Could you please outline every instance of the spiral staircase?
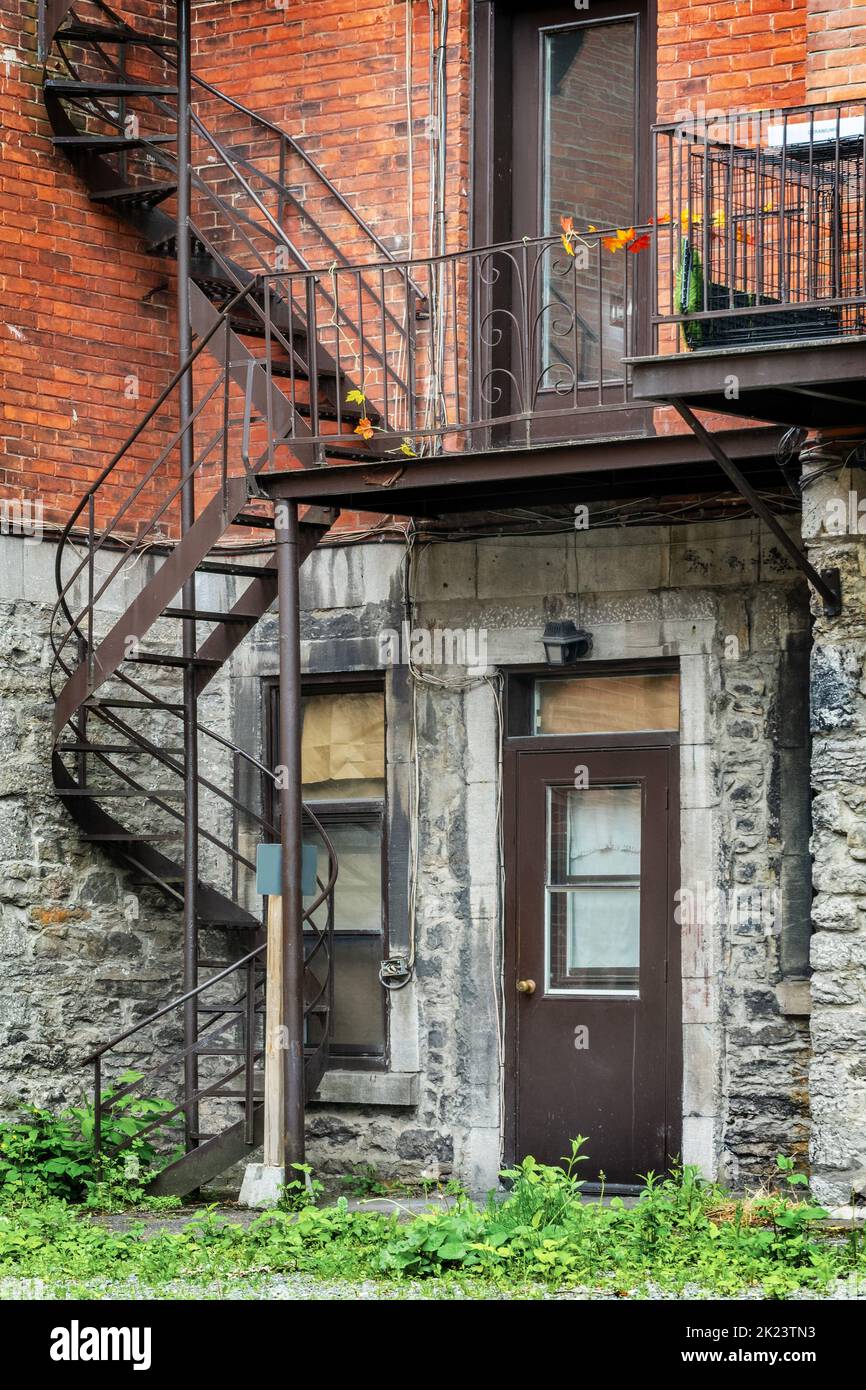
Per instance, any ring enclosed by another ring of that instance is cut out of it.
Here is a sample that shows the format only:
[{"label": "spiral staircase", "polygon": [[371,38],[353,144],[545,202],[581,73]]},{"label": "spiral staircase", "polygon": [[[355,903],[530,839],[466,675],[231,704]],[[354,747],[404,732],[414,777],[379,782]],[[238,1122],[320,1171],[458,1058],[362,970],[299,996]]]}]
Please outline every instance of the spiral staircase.
[{"label": "spiral staircase", "polygon": [[[177,45],[151,18],[146,33],[100,0],[45,0],[39,16],[45,99],[55,146],[71,163],[93,202],[133,226],[148,253],[188,264],[191,347],[176,373],[80,500],[64,528],[56,559],[57,601],[52,618],[55,788],[87,840],[119,864],[153,913],[169,913],[183,947],[183,993],[100,1044],[93,1054],[96,1142],[118,1153],[133,1142],[122,1130],[129,1104],[155,1104],[146,1133],[158,1147],[184,1139],[153,1190],[183,1194],[199,1187],[243,1157],[261,1140],[264,960],[261,902],[255,895],[254,843],[276,838],[272,774],[252,747],[241,747],[205,712],[224,710],[225,684],[217,679],[239,644],[267,612],[278,592],[271,509],[256,485],[263,468],[325,465],[331,457],[376,459],[375,447],[356,433],[359,419],[382,420],[371,402],[351,404],[346,398],[357,385],[307,326],[302,308],[263,275],[277,268],[310,270],[310,255],[329,260],[366,246],[369,259],[390,254],[292,137],[202,81],[194,81],[188,244],[178,246]],[[333,1002],[334,851],[312,811],[305,807],[305,839],[318,842],[317,892],[305,899],[304,1057],[306,1095],[314,1094],[327,1064]],[[336,514],[310,509],[300,518],[301,563],[334,524]],[[327,228],[310,214],[313,200],[299,197],[298,168],[333,207]]]}]

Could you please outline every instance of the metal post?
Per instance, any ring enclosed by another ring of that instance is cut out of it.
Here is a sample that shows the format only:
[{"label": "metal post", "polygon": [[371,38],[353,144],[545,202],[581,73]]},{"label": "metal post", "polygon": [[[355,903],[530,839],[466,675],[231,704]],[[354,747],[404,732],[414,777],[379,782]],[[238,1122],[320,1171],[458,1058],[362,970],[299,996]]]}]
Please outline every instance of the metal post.
[{"label": "metal post", "polygon": [[[197,705],[196,672],[191,660],[196,650],[196,620],[183,620],[184,689],[184,863],[183,980],[185,993],[195,988],[198,974],[197,953],[198,822]],[[191,0],[177,0],[178,85],[177,106],[177,216],[176,239],[178,340],[181,363],[191,354],[192,340],[189,299],[190,259],[191,128],[190,25]],[[185,534],[194,524],[195,512],[192,369],[179,382],[180,461],[182,473],[181,502],[181,534]],[[185,1042],[184,1085],[186,1147],[196,1147],[199,1129],[198,1108],[193,1099],[197,1091],[197,1057],[193,1047],[197,1039],[197,1013],[195,997],[184,1005],[184,1038]],[[183,607],[194,611],[196,604],[195,577],[191,575],[182,588]]]},{"label": "metal post", "polygon": [[304,1162],[304,960],[302,910],[302,830],[300,706],[301,701],[298,508],[295,502],[281,499],[275,506],[275,528],[278,580],[279,700],[281,885],[285,1050],[285,1165]]}]

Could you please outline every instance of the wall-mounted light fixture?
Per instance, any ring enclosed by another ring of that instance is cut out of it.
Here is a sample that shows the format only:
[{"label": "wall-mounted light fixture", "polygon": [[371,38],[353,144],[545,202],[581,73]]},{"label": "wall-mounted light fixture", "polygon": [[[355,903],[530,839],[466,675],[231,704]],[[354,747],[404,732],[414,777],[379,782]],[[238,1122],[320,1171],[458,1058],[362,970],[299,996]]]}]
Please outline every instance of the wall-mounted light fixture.
[{"label": "wall-mounted light fixture", "polygon": [[589,655],[592,649],[592,634],[585,630],[577,628],[572,619],[549,621],[545,626],[542,637],[547,663],[552,666],[564,666],[569,665]]}]

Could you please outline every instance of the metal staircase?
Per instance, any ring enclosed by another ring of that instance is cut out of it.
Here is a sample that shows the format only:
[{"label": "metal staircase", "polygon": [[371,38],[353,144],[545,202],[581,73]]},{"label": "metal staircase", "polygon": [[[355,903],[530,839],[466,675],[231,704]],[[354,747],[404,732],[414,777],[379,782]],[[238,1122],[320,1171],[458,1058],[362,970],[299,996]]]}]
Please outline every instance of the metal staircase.
[{"label": "metal staircase", "polygon": [[[95,201],[136,227],[148,251],[179,261],[188,273],[191,343],[175,375],[78,503],[64,528],[56,559],[57,601],[52,617],[55,787],[88,840],[113,857],[158,911],[182,914],[182,993],[102,1044],[93,1054],[97,1143],[130,1098],[167,1097],[171,1108],[155,1114],[150,1128],[166,1142],[183,1125],[183,1151],[160,1175],[154,1190],[184,1194],[212,1178],[260,1142],[264,956],[261,903],[254,893],[254,845],[277,837],[270,771],[254,750],[234,743],[225,715],[226,683],[216,679],[241,641],[269,609],[278,593],[272,510],[255,483],[263,468],[324,465],[332,457],[377,459],[375,448],[355,432],[359,419],[381,420],[372,405],[346,402],[355,382],[311,331],[300,306],[264,274],[290,266],[309,270],[303,247],[339,256],[334,239],[301,207],[287,168],[293,158],[319,183],[358,237],[372,242],[375,257],[389,254],[292,138],[203,82],[197,85],[215,131],[193,111],[188,242],[177,245],[176,46],[170,34],[138,31],[100,0],[46,0],[39,15],[45,98],[57,147],[70,160]],[[319,842],[317,893],[305,902],[304,1054],[306,1094],[315,1092],[327,1064],[333,993],[333,892],[337,867],[332,845],[307,807],[305,836]],[[335,514],[309,509],[300,521],[300,563],[334,524]],[[138,1074],[105,1096],[104,1085],[131,1067]]]}]

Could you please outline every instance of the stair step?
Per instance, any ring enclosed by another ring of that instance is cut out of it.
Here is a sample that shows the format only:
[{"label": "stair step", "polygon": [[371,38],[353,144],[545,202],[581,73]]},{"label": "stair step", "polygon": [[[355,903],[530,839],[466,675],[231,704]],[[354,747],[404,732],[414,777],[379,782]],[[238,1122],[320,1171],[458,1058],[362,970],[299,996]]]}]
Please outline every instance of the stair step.
[{"label": "stair step", "polygon": [[[332,405],[318,405],[318,419],[331,422],[356,423],[366,417],[374,425],[380,422],[381,418],[380,413],[371,407],[367,408],[366,416],[363,408],[353,403],[346,403],[341,406],[340,412]],[[312,409],[308,403],[300,402],[294,402],[294,408],[301,417],[309,418]],[[274,375],[282,376],[288,374],[274,371]]]},{"label": "stair step", "polygon": [[184,833],[181,827],[177,831],[160,833],[110,832],[97,832],[81,834],[79,838],[88,842],[152,842],[178,839]]},{"label": "stair step", "polygon": [[162,797],[178,799],[182,799],[184,795],[183,789],[173,788],[159,788],[148,791],[129,788],[117,789],[92,787],[82,788],[63,788],[57,789],[57,795],[64,797],[86,796],[96,799],[115,798]]},{"label": "stair step", "polygon": [[73,136],[52,136],[52,143],[59,147],[76,147],[86,149],[98,149],[104,152],[122,151],[156,145],[176,143],[176,135],[155,135],[147,137],[104,136],[92,135],[77,135]]},{"label": "stair step", "polygon": [[239,614],[222,612],[215,610],[178,608],[165,608],[162,616],[180,619],[192,619],[203,622],[215,623],[230,622],[228,623],[254,622],[258,620],[259,615],[253,614]]},{"label": "stair step", "polygon": [[54,92],[60,95],[89,96],[114,96],[121,97],[135,95],[177,96],[177,88],[139,82],[114,83],[94,81],[83,81],[49,78],[43,84],[45,90]]},{"label": "stair step", "polygon": [[145,710],[152,713],[163,712],[184,712],[185,706],[181,703],[174,703],[158,701],[154,702],[110,697],[102,698],[92,697],[82,703],[82,708],[98,709],[105,708],[121,708]]},{"label": "stair step", "polygon": [[216,670],[223,664],[219,659],[194,656],[173,655],[160,653],[142,653],[125,658],[126,662],[149,665],[157,665],[176,668],[191,666],[201,668]]},{"label": "stair step", "polygon": [[124,43],[164,47],[177,47],[177,39],[141,34],[130,30],[95,24],[77,23],[60,30],[55,34],[56,39],[77,40],[85,42]]},{"label": "stair step", "polygon": [[[134,746],[130,744],[122,745],[106,745],[81,742],[70,742],[57,745],[57,752],[107,754],[134,756],[158,756],[154,750]],[[183,756],[185,751],[182,747],[158,749],[160,754]]]},{"label": "stair step", "polygon": [[90,198],[92,202],[100,203],[145,205],[152,208],[176,192],[176,184],[162,182],[149,184],[131,185],[121,185],[115,188],[90,193]]},{"label": "stair step", "polygon": [[244,526],[262,529],[274,530],[274,516],[257,513],[244,512],[237,515],[231,524],[235,526]]},{"label": "stair step", "polygon": [[202,561],[197,568],[197,572],[222,574],[230,576],[236,576],[245,578],[252,577],[260,578],[264,576],[275,579],[275,572],[262,566],[244,565],[236,565],[219,561]]}]

